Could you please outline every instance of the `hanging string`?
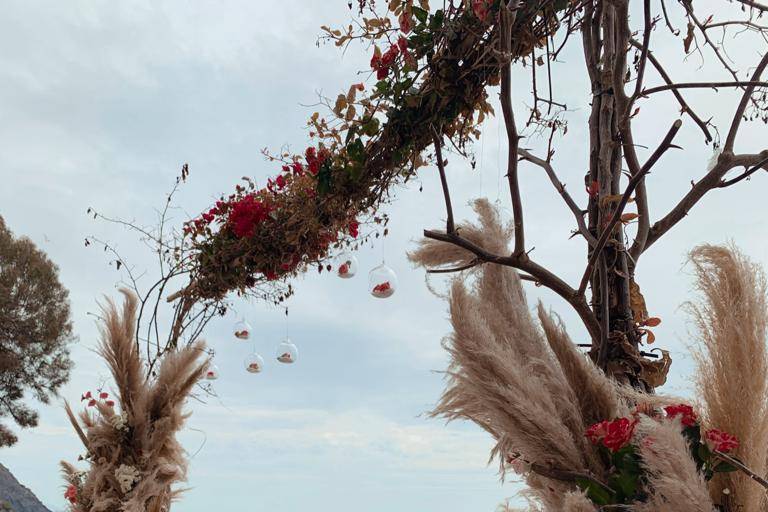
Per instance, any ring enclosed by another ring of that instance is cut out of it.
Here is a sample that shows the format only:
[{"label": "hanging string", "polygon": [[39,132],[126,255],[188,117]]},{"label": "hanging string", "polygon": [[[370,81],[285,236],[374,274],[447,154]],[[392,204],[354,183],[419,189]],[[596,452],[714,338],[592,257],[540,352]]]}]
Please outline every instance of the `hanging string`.
[{"label": "hanging string", "polygon": [[479,197],[482,198],[483,196],[483,173],[484,169],[483,164],[484,158],[485,134],[481,134],[481,150],[479,166],[479,171],[480,175],[479,179],[480,183]]},{"label": "hanging string", "polygon": [[284,307],[285,313],[285,338],[289,340],[289,310],[287,306]]},{"label": "hanging string", "polygon": [[501,187],[502,178],[501,165],[501,120],[497,115],[497,175],[498,173],[497,182],[497,190],[496,203],[500,203]]}]

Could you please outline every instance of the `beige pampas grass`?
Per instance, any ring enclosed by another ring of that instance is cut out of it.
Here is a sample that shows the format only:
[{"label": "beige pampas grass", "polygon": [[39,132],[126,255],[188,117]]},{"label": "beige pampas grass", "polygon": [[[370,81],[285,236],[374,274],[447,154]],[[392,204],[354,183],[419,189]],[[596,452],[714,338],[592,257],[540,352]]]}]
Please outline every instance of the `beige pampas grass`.
[{"label": "beige pampas grass", "polygon": [[[532,317],[517,273],[512,268],[496,265],[484,265],[475,271],[478,280],[470,290],[459,278],[453,281],[449,302],[453,332],[444,344],[452,359],[448,372],[448,385],[433,414],[452,419],[462,418],[473,421],[491,434],[497,443],[490,456],[500,458],[504,472],[509,456],[520,453],[521,459],[548,467],[591,474],[602,478],[605,467],[597,452],[584,435],[585,427],[602,414],[613,414],[619,407],[617,393],[608,379],[591,365],[569,340],[562,327],[544,313],[546,337]],[[529,471],[525,478],[534,495],[548,511],[572,510],[576,512],[595,509],[579,494],[568,494],[575,490],[575,483],[554,480]],[[497,212],[485,200],[477,200],[475,206],[482,225],[461,224],[461,233],[488,250],[499,253],[506,251],[510,233],[499,224]],[[425,240],[409,257],[417,264],[434,267],[468,263],[473,258],[444,243]]]},{"label": "beige pampas grass", "polygon": [[643,465],[647,472],[650,494],[647,502],[640,504],[636,507],[637,512],[713,512],[715,509],[708,492],[707,485],[702,475],[697,471],[695,462],[691,457],[688,444],[681,434],[680,420],[660,422],[646,417],[637,425],[637,431],[643,438],[640,447]]},{"label": "beige pampas grass", "polygon": [[85,410],[76,417],[68,403],[65,407],[74,428],[87,450],[88,471],[80,472],[70,464],[62,461],[62,470],[65,478],[77,496],[70,508],[72,512],[159,512],[169,510],[171,502],[179,493],[173,486],[186,478],[187,457],[175,437],[186,419],[182,409],[193,387],[203,376],[208,364],[202,343],[165,355],[154,379],[147,376],[134,337],[137,301],[133,294],[122,290],[125,300],[121,310],[110,300],[103,309],[104,315],[99,352],[109,367],[118,395],[117,404],[113,407],[100,400],[93,411]]},{"label": "beige pampas grass", "polygon": [[[696,377],[704,421],[709,425],[736,435],[741,443],[735,455],[760,476],[768,474],[768,352],[766,348],[766,328],[768,324],[768,311],[766,307],[766,278],[760,267],[751,262],[734,247],[703,245],[691,252],[691,259],[697,280],[696,285],[701,294],[700,300],[688,305],[693,317],[697,337],[701,348],[696,354],[698,369]],[[718,504],[724,499],[723,490],[730,489],[730,510],[757,511],[766,509],[765,490],[739,471],[718,476],[710,482],[711,495]]]}]

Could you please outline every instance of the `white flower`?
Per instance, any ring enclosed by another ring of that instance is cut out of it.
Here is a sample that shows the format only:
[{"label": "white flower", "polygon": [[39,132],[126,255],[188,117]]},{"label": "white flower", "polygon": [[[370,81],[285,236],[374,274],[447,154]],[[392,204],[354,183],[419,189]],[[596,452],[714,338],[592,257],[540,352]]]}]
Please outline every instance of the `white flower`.
[{"label": "white flower", "polygon": [[125,412],[124,412],[119,415],[115,414],[109,419],[110,423],[116,430],[121,431],[127,431],[129,426],[128,425],[128,418]]},{"label": "white flower", "polygon": [[134,485],[140,481],[140,473],[135,467],[122,464],[115,471],[115,476],[119,483],[123,493],[127,493],[132,489]]}]

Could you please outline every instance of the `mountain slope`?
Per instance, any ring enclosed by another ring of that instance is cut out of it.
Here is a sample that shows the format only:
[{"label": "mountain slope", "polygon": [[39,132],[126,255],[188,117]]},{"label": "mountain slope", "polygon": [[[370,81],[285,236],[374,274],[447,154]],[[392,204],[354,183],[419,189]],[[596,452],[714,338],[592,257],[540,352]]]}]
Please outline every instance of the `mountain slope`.
[{"label": "mountain slope", "polygon": [[50,512],[29,489],[19,483],[10,471],[0,463],[0,512],[10,511],[17,512]]}]

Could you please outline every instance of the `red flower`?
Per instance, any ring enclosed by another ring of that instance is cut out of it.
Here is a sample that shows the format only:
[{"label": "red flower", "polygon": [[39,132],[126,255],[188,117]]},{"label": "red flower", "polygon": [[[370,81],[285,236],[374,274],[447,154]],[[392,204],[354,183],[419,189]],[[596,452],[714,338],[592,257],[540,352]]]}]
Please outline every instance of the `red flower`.
[{"label": "red flower", "polygon": [[97,402],[95,399],[90,399],[87,405],[89,406],[87,407],[92,407],[96,406]]},{"label": "red flower", "polygon": [[386,67],[380,67],[377,71],[376,78],[377,76],[377,80],[382,80],[386,78],[387,78],[389,69]]},{"label": "red flower", "polygon": [[612,421],[605,421],[595,424],[588,428],[585,434],[594,445],[601,444],[615,453],[630,443],[633,435],[635,426],[637,422],[626,418],[619,418]]},{"label": "red flower", "polygon": [[411,17],[409,13],[404,10],[398,19],[399,25],[402,32],[407,34],[411,31],[412,27],[412,21]]},{"label": "red flower", "polygon": [[737,437],[726,432],[715,429],[711,429],[706,432],[705,437],[707,444],[711,446],[714,450],[722,452],[728,452],[738,448],[739,444]]},{"label": "red flower", "polygon": [[292,165],[293,173],[296,175],[302,175],[304,171],[303,167],[300,163],[296,162],[295,161]]},{"label": "red flower", "polygon": [[71,484],[67,487],[64,496],[71,504],[76,504],[77,500],[77,489],[75,485]]},{"label": "red flower", "polygon": [[382,58],[380,53],[379,52],[375,52],[370,62],[370,67],[374,70],[380,70],[382,66]]},{"label": "red flower", "polygon": [[387,281],[386,281],[375,286],[373,290],[376,293],[384,293],[390,290],[391,286],[389,282]]},{"label": "red flower", "polygon": [[381,59],[382,66],[386,67],[390,67],[394,62],[399,54],[399,49],[397,45],[392,45],[384,54]]},{"label": "red flower", "polygon": [[349,235],[356,239],[359,234],[359,222],[355,220],[354,220],[349,223],[348,229]]},{"label": "red flower", "polygon": [[89,391],[87,392],[81,396],[81,401],[83,401],[87,399],[91,399],[92,398],[92,394],[91,391]]},{"label": "red flower", "polygon": [[115,402],[111,400],[108,400],[104,403],[109,407],[114,407],[115,403]]},{"label": "red flower", "polygon": [[486,0],[472,0],[472,8],[474,13],[481,21],[485,22],[489,13],[489,6]]},{"label": "red flower", "polygon": [[107,399],[109,396],[109,394],[105,392],[101,392],[99,396],[99,398],[103,400],[103,399]]},{"label": "red flower", "polygon": [[280,189],[281,190],[286,186],[287,182],[284,176],[282,175],[277,176],[277,177],[275,182],[279,190]]},{"label": "red flower", "polygon": [[697,415],[691,406],[686,404],[680,404],[678,405],[668,406],[664,408],[668,418],[672,419],[680,415],[682,425],[688,427],[696,425],[697,421]]},{"label": "red flower", "polygon": [[228,222],[237,238],[244,238],[252,235],[256,225],[266,220],[272,208],[251,195],[247,195],[234,205],[228,217]]},{"label": "red flower", "polygon": [[397,45],[400,51],[404,53],[405,53],[408,47],[408,43],[407,39],[401,36],[397,41]]},{"label": "red flower", "polygon": [[607,434],[607,429],[608,421],[603,421],[598,423],[594,424],[587,429],[585,435],[592,443],[596,445],[602,442],[602,441]]},{"label": "red flower", "polygon": [[338,273],[340,275],[347,275],[349,271],[349,267],[348,263],[345,263],[339,266]]},{"label": "red flower", "polygon": [[312,175],[316,175],[319,173],[320,165],[320,161],[316,159],[313,160],[309,162],[308,163],[308,167],[309,171]]}]

